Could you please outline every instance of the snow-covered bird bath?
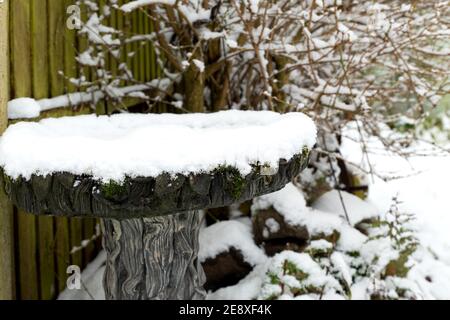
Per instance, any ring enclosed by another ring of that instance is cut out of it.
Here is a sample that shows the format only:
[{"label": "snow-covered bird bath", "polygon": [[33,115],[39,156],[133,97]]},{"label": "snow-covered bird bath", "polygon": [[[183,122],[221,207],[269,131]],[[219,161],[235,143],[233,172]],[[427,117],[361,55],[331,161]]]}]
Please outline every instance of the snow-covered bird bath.
[{"label": "snow-covered bird bath", "polygon": [[0,139],[0,165],[3,172],[6,190],[11,200],[19,207],[33,214],[90,217],[101,217],[103,233],[103,244],[107,253],[107,263],[104,281],[105,292],[108,299],[202,299],[205,295],[203,288],[204,274],[198,260],[198,233],[201,221],[199,210],[230,205],[281,189],[307,165],[310,148],[315,144],[316,130],[312,121],[302,113],[279,114],[271,112],[226,111],[210,114],[164,115],[148,115],[126,114],[99,117],[92,115],[43,120],[37,123],[23,122],[10,126]]}]

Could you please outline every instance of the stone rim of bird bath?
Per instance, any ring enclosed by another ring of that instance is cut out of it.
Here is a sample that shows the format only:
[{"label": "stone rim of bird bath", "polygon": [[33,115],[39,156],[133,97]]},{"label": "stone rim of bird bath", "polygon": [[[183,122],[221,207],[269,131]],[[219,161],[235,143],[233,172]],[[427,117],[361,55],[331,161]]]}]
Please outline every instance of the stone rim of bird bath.
[{"label": "stone rim of bird bath", "polygon": [[[43,176],[33,173],[28,179],[20,176],[13,178],[7,175],[7,165],[1,163],[6,192],[13,203],[22,209],[33,214],[46,215],[90,217],[100,218],[103,232],[103,245],[107,253],[107,259],[104,282],[104,286],[107,299],[202,299],[206,296],[203,289],[204,273],[197,258],[198,248],[198,234],[201,223],[201,216],[198,210],[225,206],[245,201],[261,195],[277,191],[288,183],[305,168],[308,162],[310,148],[305,146],[289,159],[280,158],[276,166],[269,166],[258,163],[252,163],[250,172],[244,175],[235,167],[228,165],[221,165],[208,172],[181,173],[175,174],[163,173],[153,177],[126,177],[121,183],[112,181],[106,182],[99,180],[88,174],[76,174],[68,172],[56,172]],[[0,141],[0,150],[5,141]]]}]

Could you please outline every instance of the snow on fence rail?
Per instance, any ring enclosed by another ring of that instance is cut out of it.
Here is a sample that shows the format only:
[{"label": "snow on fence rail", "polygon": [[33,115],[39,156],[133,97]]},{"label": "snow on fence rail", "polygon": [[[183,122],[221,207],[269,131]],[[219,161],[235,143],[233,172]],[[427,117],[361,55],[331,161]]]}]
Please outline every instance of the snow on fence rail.
[{"label": "snow on fence rail", "polygon": [[[95,104],[104,99],[105,95],[104,91],[99,90],[91,93],[83,92],[73,92],[51,98],[48,98],[37,100],[30,98],[17,98],[8,102],[8,117],[10,120],[21,119],[30,119],[39,117],[43,111],[47,111],[56,109],[79,106],[85,104]],[[122,97],[127,96],[133,97],[133,93],[143,93],[141,92],[155,87],[154,83],[150,82],[145,84],[126,86],[119,89],[115,89],[115,94]]]}]

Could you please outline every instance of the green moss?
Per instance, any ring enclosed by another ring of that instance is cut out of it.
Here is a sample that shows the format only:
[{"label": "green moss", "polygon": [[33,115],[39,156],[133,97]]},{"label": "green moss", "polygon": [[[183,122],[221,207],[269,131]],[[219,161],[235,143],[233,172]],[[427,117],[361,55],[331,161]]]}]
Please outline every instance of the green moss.
[{"label": "green moss", "polygon": [[313,258],[326,257],[330,255],[333,250],[333,248],[332,247],[325,249],[321,249],[308,247],[305,251],[307,253]]},{"label": "green moss", "polygon": [[270,296],[265,299],[267,300],[277,300],[279,297],[279,295],[275,294],[274,294],[270,295]]},{"label": "green moss", "polygon": [[304,146],[302,150],[302,160],[306,159],[309,155],[310,153],[310,149],[308,147]]},{"label": "green moss", "polygon": [[276,285],[280,284],[280,280],[278,276],[276,276],[278,275],[272,272],[270,272],[269,271],[268,276],[270,280],[270,283]]},{"label": "green moss", "polygon": [[231,166],[227,166],[223,165],[224,166],[220,166],[214,170],[214,173],[218,173],[223,175],[228,181],[227,190],[232,195],[234,199],[239,199],[242,193],[245,186],[245,180],[237,168]]},{"label": "green moss", "polygon": [[115,181],[111,180],[107,183],[105,183],[100,186],[100,189],[102,193],[106,198],[111,198],[109,199],[116,198],[122,196],[126,193],[126,188],[125,183],[121,184]]},{"label": "green moss", "polygon": [[292,262],[288,260],[287,259],[284,263],[283,268],[286,274],[294,276],[300,281],[305,280],[309,275],[309,274],[301,270]]}]

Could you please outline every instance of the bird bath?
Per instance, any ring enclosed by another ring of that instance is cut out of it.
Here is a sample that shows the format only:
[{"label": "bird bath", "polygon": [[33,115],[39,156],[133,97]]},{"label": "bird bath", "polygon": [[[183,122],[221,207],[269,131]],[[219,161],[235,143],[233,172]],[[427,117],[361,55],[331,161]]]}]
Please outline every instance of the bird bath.
[{"label": "bird bath", "polygon": [[225,111],[211,114],[165,115],[146,115],[128,114],[98,117],[93,115],[41,120],[36,123],[24,122],[11,125],[0,140],[0,166],[3,172],[6,192],[13,203],[28,212],[39,215],[100,218],[103,234],[103,245],[107,253],[104,287],[107,299],[201,299],[205,298],[203,270],[197,258],[198,248],[198,235],[201,223],[200,210],[230,205],[279,190],[306,167],[310,150],[315,141],[315,126],[309,118],[299,113],[281,115],[273,112]]}]

